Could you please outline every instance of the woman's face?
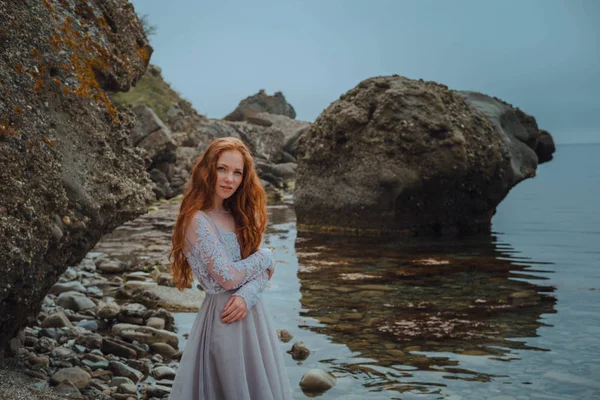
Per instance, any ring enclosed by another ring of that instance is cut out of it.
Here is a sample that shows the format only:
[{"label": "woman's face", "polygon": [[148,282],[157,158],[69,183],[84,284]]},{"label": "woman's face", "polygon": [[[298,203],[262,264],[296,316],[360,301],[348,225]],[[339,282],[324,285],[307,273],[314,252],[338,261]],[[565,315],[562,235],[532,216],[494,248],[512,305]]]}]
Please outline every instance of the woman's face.
[{"label": "woman's face", "polygon": [[241,183],[243,176],[244,160],[242,154],[236,150],[231,150],[229,151],[224,151],[220,156],[217,162],[216,170],[216,180],[215,195],[222,200],[226,199],[233,195]]}]

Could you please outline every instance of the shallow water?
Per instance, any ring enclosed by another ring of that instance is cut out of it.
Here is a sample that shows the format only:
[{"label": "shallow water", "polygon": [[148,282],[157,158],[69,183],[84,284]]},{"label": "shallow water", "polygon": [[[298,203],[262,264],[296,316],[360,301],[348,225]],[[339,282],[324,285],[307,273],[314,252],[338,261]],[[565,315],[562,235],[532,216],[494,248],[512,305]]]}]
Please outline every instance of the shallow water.
[{"label": "shallow water", "polygon": [[[323,399],[600,399],[600,217],[600,145],[559,145],[556,159],[539,167],[537,177],[519,184],[505,199],[493,220],[493,234],[484,237],[436,240],[337,239],[325,236],[297,234],[291,201],[269,207],[270,223],[265,244],[276,248],[277,271],[264,295],[276,326],[290,331],[295,339],[280,346],[286,352],[294,341],[302,341],[313,351],[307,360],[298,363],[286,354],[286,364],[296,399],[307,397],[297,385],[302,375],[309,368],[323,368],[338,377],[338,385],[319,397]],[[180,336],[189,330],[195,314],[175,314]]]}]

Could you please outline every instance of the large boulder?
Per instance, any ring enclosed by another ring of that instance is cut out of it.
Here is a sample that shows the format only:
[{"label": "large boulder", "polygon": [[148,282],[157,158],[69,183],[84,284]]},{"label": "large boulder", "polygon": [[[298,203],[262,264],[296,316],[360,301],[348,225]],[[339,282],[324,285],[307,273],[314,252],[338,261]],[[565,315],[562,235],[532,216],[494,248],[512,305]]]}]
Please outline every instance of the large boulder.
[{"label": "large boulder", "polygon": [[0,14],[3,20],[0,34],[0,147],[0,261],[0,350],[14,336],[30,316],[36,316],[41,301],[68,266],[78,263],[104,234],[145,212],[152,195],[140,151],[132,147],[129,130],[134,126],[131,114],[117,113],[104,90],[126,91],[142,76],[149,61],[152,50],[131,4],[121,0],[70,2],[24,0],[19,2],[0,0]]},{"label": "large boulder", "polygon": [[547,134],[540,133],[534,118],[497,99],[478,93],[453,91],[437,83],[412,80],[396,75],[365,80],[329,106],[300,140],[295,203],[299,230],[323,230],[353,234],[463,234],[489,231],[496,207],[512,187],[524,179],[534,177],[539,160],[535,149],[547,159],[552,157]]},{"label": "large boulder", "polygon": [[273,96],[267,95],[264,90],[260,90],[257,94],[248,97],[240,102],[237,108],[232,112],[223,118],[223,119],[231,121],[246,121],[248,117],[250,117],[258,113],[265,112],[271,114],[283,115],[295,120],[296,114],[294,108],[286,100],[282,92],[276,92]]}]

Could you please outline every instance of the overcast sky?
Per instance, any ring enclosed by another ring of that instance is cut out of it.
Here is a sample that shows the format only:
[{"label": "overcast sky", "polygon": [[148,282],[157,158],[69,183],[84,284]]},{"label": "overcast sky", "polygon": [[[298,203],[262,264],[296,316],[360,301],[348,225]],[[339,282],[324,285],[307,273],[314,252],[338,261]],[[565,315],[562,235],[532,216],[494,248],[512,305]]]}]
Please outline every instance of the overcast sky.
[{"label": "overcast sky", "polygon": [[373,76],[397,74],[410,78],[436,81],[453,89],[478,91],[501,98],[535,117],[540,127],[551,131],[557,143],[600,142],[600,50],[600,0],[272,0],[132,0],[137,12],[148,15],[150,23],[157,26],[157,33],[150,38],[155,51],[150,62],[162,68],[165,79],[203,114],[212,118],[221,118],[233,110],[242,99],[264,88],[269,94],[281,90],[297,112],[297,119],[312,121],[332,102],[363,80]]}]

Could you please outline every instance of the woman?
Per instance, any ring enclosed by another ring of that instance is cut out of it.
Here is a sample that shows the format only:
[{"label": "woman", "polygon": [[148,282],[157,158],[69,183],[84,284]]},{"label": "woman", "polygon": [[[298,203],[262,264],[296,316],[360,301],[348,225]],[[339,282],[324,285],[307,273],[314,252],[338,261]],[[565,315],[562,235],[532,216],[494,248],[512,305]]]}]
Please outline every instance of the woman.
[{"label": "woman", "polygon": [[192,328],[176,375],[170,399],[237,400],[272,400],[291,399],[291,392],[282,354],[274,327],[261,299],[261,293],[274,271],[274,260],[270,250],[259,247],[267,222],[265,192],[255,171],[251,155],[244,143],[234,137],[213,140],[191,171],[191,179],[184,195],[173,233],[170,257],[174,282],[180,290],[191,286],[194,276],[204,288],[206,295]]}]

